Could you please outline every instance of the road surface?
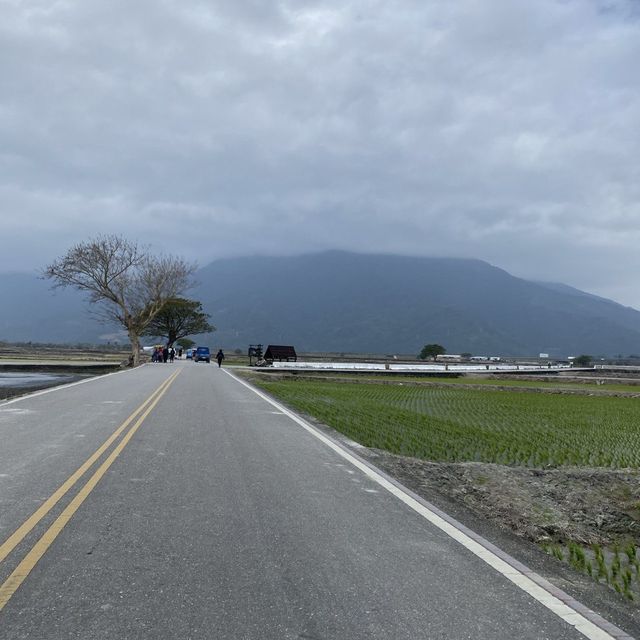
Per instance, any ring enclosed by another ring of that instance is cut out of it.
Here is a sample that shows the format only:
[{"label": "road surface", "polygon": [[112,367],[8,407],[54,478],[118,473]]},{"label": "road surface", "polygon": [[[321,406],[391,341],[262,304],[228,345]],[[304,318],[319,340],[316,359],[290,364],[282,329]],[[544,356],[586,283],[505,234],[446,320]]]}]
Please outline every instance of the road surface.
[{"label": "road surface", "polygon": [[526,578],[501,573],[502,565],[435,524],[416,505],[305,426],[215,365],[179,362],[141,367],[0,405],[0,638],[5,639],[307,639],[553,639],[616,638],[545,593],[533,593]]}]

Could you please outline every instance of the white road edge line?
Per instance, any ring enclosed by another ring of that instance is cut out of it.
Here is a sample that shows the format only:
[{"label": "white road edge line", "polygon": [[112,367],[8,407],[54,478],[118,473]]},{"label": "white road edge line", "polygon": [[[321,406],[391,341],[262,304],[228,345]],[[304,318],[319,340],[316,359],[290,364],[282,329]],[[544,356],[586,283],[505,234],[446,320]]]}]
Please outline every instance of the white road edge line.
[{"label": "white road edge line", "polygon": [[[131,368],[104,374],[98,374],[89,378],[71,383],[66,384],[53,387],[28,394],[6,401],[0,402],[0,409],[8,405],[32,398],[83,384],[111,376],[129,372],[140,367]],[[146,366],[146,363],[139,366],[143,367]]]},{"label": "white road edge line", "polygon": [[[420,502],[361,461],[350,452],[326,436],[302,418],[250,384],[225,369],[225,373],[266,401],[283,413],[370,478],[413,510],[488,564],[514,584],[543,605],[590,640],[618,640],[623,639],[634,640],[627,634],[607,621],[607,626],[616,635],[612,635],[567,604],[562,600],[487,548]],[[568,600],[574,599],[557,589]],[[585,607],[595,618],[599,616]],[[538,575],[531,571],[530,575]]]}]

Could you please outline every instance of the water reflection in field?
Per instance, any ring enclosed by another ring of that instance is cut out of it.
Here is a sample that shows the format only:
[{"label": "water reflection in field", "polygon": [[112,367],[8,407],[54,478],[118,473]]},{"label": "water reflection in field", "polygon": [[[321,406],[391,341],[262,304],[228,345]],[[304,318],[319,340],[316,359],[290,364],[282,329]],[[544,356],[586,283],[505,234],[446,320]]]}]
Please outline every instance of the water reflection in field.
[{"label": "water reflection in field", "polygon": [[70,375],[39,373],[16,373],[4,372],[0,374],[0,388],[27,387],[55,384],[61,384],[70,380],[74,377]]}]

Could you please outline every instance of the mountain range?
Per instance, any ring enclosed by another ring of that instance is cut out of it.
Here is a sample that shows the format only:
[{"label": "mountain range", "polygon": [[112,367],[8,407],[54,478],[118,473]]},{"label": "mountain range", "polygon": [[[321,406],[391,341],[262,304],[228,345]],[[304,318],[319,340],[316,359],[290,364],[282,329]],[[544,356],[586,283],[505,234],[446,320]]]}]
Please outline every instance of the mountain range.
[{"label": "mountain range", "polygon": [[[292,257],[249,257],[216,260],[197,271],[197,285],[187,296],[200,300],[218,330],[206,339],[211,345],[245,349],[249,343],[293,344],[299,351],[416,354],[425,343],[440,343],[451,353],[469,352],[478,355],[536,355],[543,352],[559,358],[582,353],[608,355],[640,353],[640,311],[559,283],[532,282],[514,276],[481,260],[377,255],[332,251]],[[27,274],[0,274],[0,295],[3,302],[0,318],[0,339],[13,341],[88,342],[114,340],[118,328],[105,327],[87,315],[87,306],[76,291],[58,291],[52,295],[47,283]]]}]

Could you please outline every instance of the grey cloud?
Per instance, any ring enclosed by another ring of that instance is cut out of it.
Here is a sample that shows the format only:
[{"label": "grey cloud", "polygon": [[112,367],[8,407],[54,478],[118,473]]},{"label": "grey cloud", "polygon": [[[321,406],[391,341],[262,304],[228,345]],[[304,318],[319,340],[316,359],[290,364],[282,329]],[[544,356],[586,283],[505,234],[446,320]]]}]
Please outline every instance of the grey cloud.
[{"label": "grey cloud", "polygon": [[[640,99],[636,68],[640,53],[640,25],[634,1],[415,0],[402,3],[316,1],[118,2],[92,1],[4,3],[0,37],[0,233],[4,241],[0,270],[30,268],[56,256],[70,243],[97,232],[120,232],[203,261],[220,256],[305,251],[329,248],[479,257],[526,277],[564,281],[640,307],[633,275],[640,266],[636,253],[640,215]],[[24,243],[38,245],[37,253],[23,252]]]}]

